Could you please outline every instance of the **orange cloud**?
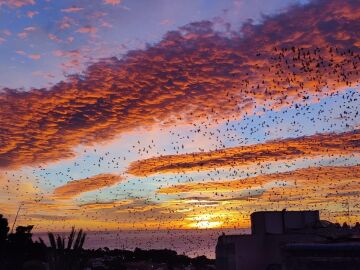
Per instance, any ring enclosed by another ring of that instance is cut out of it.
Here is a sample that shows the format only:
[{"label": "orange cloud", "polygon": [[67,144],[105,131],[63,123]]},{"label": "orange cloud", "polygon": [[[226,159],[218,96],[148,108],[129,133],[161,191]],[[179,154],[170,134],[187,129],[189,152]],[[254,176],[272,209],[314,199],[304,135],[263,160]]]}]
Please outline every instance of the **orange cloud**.
[{"label": "orange cloud", "polygon": [[[5,89],[0,93],[0,167],[15,167],[53,161],[74,156],[72,148],[80,144],[89,144],[114,138],[117,134],[159,123],[170,123],[180,118],[187,123],[208,117],[219,119],[242,116],[247,113],[252,113],[256,106],[264,105],[271,109],[278,109],[308,100],[310,96],[316,95],[320,97],[359,83],[359,36],[354,29],[360,28],[360,6],[358,1],[331,1],[315,1],[305,7],[295,7],[280,15],[265,18],[261,25],[245,24],[239,32],[225,33],[216,33],[211,22],[193,23],[166,34],[160,42],[143,50],[129,52],[120,60],[116,58],[105,59],[89,66],[82,75],[74,76],[47,89],[35,89],[28,91]],[[94,32],[90,26],[80,32]]]},{"label": "orange cloud", "polygon": [[[350,221],[353,225],[359,218],[358,203],[360,195],[360,165],[340,167],[336,166],[303,168],[288,172],[268,174],[239,180],[216,182],[192,183],[182,184],[160,189],[158,193],[173,194],[183,193],[179,196],[183,196],[192,204],[188,204],[188,211],[184,212],[188,218],[194,217],[205,218],[213,213],[217,213],[218,218],[212,221],[220,222],[222,227],[246,227],[250,225],[249,216],[251,212],[265,210],[281,210],[285,208],[289,210],[309,209],[321,211],[322,218],[335,222]],[[198,197],[198,202],[190,199],[194,194],[202,196],[208,194],[209,197]],[[242,192],[252,190],[261,190],[253,195]],[[207,203],[203,208],[198,203],[202,198]],[[350,207],[350,213],[346,210]],[[230,217],[222,216],[226,214]],[[181,210],[180,206],[176,209]]]},{"label": "orange cloud", "polygon": [[347,155],[360,151],[359,138],[360,140],[360,130],[356,130],[351,132],[339,133],[318,134],[310,136],[271,141],[261,144],[237,147],[214,151],[177,155],[170,155],[157,157],[136,161],[130,164],[127,173],[139,176],[145,176],[157,173],[182,172],[200,170],[206,170],[223,167],[233,167],[253,164],[262,162],[266,162],[282,160],[287,160],[304,157],[326,156],[337,155]]},{"label": "orange cloud", "polygon": [[95,176],[79,180],[71,181],[64,185],[56,188],[53,193],[55,198],[60,199],[70,199],[79,195],[84,192],[93,191],[102,188],[114,185],[122,181],[124,179],[118,175],[106,174],[100,174]]},{"label": "orange cloud", "polygon": [[[360,191],[359,185],[360,175],[360,165],[345,167],[313,167],[300,169],[289,172],[268,174],[240,180],[212,183],[190,184],[190,188],[184,187],[187,185],[177,185],[170,193],[184,193],[174,199],[159,202],[141,199],[129,199],[121,201],[93,202],[77,205],[75,201],[63,200],[56,200],[56,198],[49,198],[39,201],[31,200],[28,195],[23,207],[19,222],[26,224],[30,223],[37,225],[37,230],[62,226],[61,231],[69,224],[82,224],[85,228],[102,230],[111,228],[142,229],[168,229],[221,227],[223,228],[246,227],[250,225],[249,216],[251,212],[258,210],[280,210],[285,208],[289,210],[308,209],[320,209],[322,218],[334,221],[357,221],[359,213],[358,206]],[[238,196],[242,189],[265,189],[262,193],[255,196]],[[16,213],[17,205],[13,205],[10,210],[7,204],[0,203],[0,209],[6,209],[5,213]],[[224,196],[193,196],[200,192],[215,191]],[[275,182],[283,182],[287,185],[269,185]],[[350,203],[350,215],[348,215],[346,203]],[[66,220],[66,223],[59,223],[58,220]],[[77,191],[82,188],[76,186]]]},{"label": "orange cloud", "polygon": [[[360,192],[360,185],[358,182],[360,179],[360,165],[355,166],[332,167],[310,167],[287,172],[264,175],[257,176],[238,180],[214,182],[189,183],[176,185],[159,189],[157,193],[166,194],[208,192],[232,192],[238,190],[242,190],[254,188],[262,188],[265,184],[273,182],[274,183],[287,182],[291,186],[281,187],[278,189],[285,192],[295,186],[297,190],[301,190],[299,186],[310,187],[327,185],[329,193],[332,190],[338,192],[347,192],[354,191],[354,188]],[[311,194],[303,194],[307,196]]]},{"label": "orange cloud", "polygon": [[117,201],[105,202],[92,202],[80,205],[81,208],[87,210],[92,211],[90,210],[95,210],[95,211],[99,210],[108,209],[112,209],[121,206],[129,205],[135,201],[131,199],[128,200]]},{"label": "orange cloud", "polygon": [[338,167],[321,167],[296,170],[292,172],[269,175],[270,177],[265,181],[269,180],[278,181],[282,180],[292,184],[288,187],[275,187],[266,192],[262,195],[262,199],[270,202],[279,201],[292,201],[296,204],[298,204],[299,200],[308,200],[305,204],[318,203],[325,203],[331,201],[346,200],[351,197],[353,201],[360,196],[360,187],[359,183],[360,177],[360,165],[356,166]]}]

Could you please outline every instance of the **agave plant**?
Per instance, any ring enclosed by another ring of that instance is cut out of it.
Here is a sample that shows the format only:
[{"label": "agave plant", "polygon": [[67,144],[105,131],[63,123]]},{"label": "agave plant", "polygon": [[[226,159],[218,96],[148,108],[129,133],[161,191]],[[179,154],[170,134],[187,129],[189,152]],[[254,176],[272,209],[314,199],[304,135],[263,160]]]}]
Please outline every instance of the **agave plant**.
[{"label": "agave plant", "polygon": [[[75,251],[77,250],[81,250],[85,241],[86,237],[86,232],[85,234],[81,228],[78,232],[76,232],[74,227],[73,226],[71,232],[68,238],[67,245],[65,245],[65,237],[62,237],[58,234],[56,238],[53,233],[49,232],[48,235],[50,246],[53,250],[62,251],[67,250],[71,250]],[[76,239],[75,237],[76,234]]]},{"label": "agave plant", "polygon": [[[56,238],[53,233],[49,232],[48,235],[50,246],[49,258],[48,258],[50,270],[61,270],[65,269],[72,270],[79,270],[84,268],[85,261],[81,257],[81,251],[85,241],[86,237],[86,232],[85,234],[81,228],[77,233],[73,226],[71,232],[67,239],[67,244],[66,241],[66,237],[59,236],[58,234]],[[39,237],[40,242],[45,245],[44,241]]]}]

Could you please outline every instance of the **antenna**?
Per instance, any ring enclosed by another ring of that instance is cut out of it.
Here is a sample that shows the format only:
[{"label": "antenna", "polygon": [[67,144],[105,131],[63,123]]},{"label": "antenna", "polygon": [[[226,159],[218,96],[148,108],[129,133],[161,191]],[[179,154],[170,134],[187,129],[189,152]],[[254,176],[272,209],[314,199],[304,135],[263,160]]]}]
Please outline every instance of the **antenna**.
[{"label": "antenna", "polygon": [[24,203],[20,203],[20,204],[15,217],[11,230],[11,233],[13,233],[13,231],[15,224],[17,220],[18,215],[20,211],[21,207],[23,204]]}]

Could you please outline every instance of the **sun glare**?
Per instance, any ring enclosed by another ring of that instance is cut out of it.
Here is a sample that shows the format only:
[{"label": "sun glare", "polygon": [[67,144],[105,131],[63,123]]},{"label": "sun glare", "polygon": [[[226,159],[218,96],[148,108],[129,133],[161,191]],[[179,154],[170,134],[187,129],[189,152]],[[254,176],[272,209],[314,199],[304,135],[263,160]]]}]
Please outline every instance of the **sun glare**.
[{"label": "sun glare", "polygon": [[220,228],[223,224],[223,221],[220,221],[219,218],[221,216],[214,214],[198,214],[200,215],[195,215],[191,217],[187,218],[193,222],[189,224],[190,229],[191,228],[202,229]]},{"label": "sun glare", "polygon": [[224,223],[220,221],[199,221],[191,224],[190,225],[191,228],[202,229],[206,229],[219,228]]}]

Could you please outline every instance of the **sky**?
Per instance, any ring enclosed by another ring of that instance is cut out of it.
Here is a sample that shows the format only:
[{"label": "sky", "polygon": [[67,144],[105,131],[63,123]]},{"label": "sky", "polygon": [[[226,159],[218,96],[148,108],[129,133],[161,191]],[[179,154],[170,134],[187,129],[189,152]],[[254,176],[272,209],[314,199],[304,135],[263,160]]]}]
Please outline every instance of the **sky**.
[{"label": "sky", "polygon": [[354,223],[359,220],[360,170],[360,75],[360,3],[355,0],[315,0],[309,1],[287,0],[216,0],[166,1],[94,0],[90,1],[18,0],[0,0],[0,212],[12,222],[19,208],[18,224],[33,224],[36,231],[67,231],[74,225],[88,230],[249,228],[249,214],[255,211],[272,210],[320,210],[321,218],[334,222]]}]

